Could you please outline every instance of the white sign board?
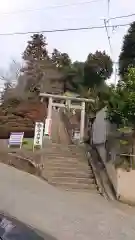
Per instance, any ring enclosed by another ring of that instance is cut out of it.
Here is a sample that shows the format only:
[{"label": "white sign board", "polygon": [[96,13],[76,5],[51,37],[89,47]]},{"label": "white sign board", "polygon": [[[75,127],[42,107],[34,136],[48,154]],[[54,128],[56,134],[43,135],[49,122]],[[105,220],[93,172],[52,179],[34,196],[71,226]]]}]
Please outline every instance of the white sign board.
[{"label": "white sign board", "polygon": [[34,146],[33,147],[37,146],[42,147],[43,139],[43,132],[44,124],[41,122],[36,122],[35,126],[34,141]]},{"label": "white sign board", "polygon": [[47,118],[45,122],[45,128],[44,135],[47,136],[45,135],[50,136],[51,134],[51,128],[52,120],[48,118]]},{"label": "white sign board", "polygon": [[8,144],[8,147],[12,146],[16,147],[14,146],[17,146],[21,148],[22,147],[22,143],[24,135],[24,132],[12,132],[11,131],[10,136]]}]

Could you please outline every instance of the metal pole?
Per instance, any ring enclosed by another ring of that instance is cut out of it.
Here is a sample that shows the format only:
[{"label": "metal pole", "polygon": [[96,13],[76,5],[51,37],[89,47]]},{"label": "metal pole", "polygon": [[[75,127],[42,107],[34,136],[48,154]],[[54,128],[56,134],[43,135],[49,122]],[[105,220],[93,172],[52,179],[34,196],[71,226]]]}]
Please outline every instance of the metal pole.
[{"label": "metal pole", "polygon": [[83,142],[84,137],[84,133],[85,121],[85,102],[82,102],[81,106],[82,104],[81,115],[80,129],[80,142]]}]

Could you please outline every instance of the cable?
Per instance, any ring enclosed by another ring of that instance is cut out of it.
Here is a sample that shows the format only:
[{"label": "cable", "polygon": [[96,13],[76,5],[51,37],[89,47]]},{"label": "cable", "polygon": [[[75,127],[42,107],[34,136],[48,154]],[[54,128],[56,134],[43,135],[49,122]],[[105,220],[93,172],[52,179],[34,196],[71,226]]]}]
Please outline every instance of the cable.
[{"label": "cable", "polygon": [[130,17],[135,16],[135,13],[132,13],[132,14],[120,16],[113,17],[109,18],[109,20],[113,20],[118,19],[126,18]]},{"label": "cable", "polygon": [[103,1],[105,0],[90,0],[92,1],[87,1],[74,3],[68,4],[58,5],[50,6],[43,8],[33,9],[21,10],[9,12],[0,12],[0,14],[5,15],[7,15],[16,14],[29,12],[42,11],[54,9],[61,8],[76,6],[87,4],[89,4],[97,2]]},{"label": "cable", "polygon": [[[77,31],[88,30],[99,29],[103,29],[106,27],[103,25],[101,26],[90,26],[86,27],[72,28],[56,29],[49,30],[35,31],[20,32],[8,33],[0,33],[0,36],[6,36],[21,35],[33,34],[38,33],[36,34],[49,33],[62,32]],[[124,24],[110,25],[106,25],[107,28],[113,28],[122,27],[129,26],[132,24],[130,23],[126,23]]]}]

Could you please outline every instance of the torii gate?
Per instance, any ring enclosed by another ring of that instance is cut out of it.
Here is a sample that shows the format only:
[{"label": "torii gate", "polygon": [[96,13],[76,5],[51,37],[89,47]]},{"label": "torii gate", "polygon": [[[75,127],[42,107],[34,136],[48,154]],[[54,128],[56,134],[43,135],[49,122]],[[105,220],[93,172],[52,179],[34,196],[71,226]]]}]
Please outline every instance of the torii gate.
[{"label": "torii gate", "polygon": [[[81,114],[80,131],[80,141],[83,141],[84,136],[85,120],[85,104],[89,102],[94,102],[94,100],[93,99],[79,98],[75,97],[71,97],[59,95],[50,94],[44,93],[40,93],[41,101],[43,102],[44,97],[49,99],[48,110],[47,118],[50,119],[52,118],[52,107],[65,108],[68,106],[71,109],[77,109],[81,110]],[[57,103],[52,101],[57,100],[62,100],[66,101],[66,104],[62,103]],[[72,104],[72,101],[78,102],[81,104],[79,105]]]}]

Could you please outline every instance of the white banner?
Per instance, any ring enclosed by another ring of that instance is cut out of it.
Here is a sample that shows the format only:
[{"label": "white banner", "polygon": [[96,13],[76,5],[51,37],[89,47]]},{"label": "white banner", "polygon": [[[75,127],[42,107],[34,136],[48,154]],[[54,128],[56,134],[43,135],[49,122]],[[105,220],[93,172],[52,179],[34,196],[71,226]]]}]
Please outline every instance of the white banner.
[{"label": "white banner", "polygon": [[34,142],[34,146],[38,146],[42,147],[43,137],[43,132],[44,124],[41,122],[36,122],[35,127]]},{"label": "white banner", "polygon": [[45,122],[45,128],[44,135],[46,135],[50,136],[51,134],[51,128],[52,120],[48,118],[47,118]]}]

